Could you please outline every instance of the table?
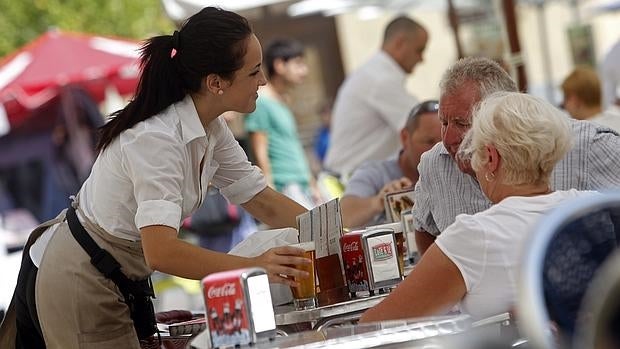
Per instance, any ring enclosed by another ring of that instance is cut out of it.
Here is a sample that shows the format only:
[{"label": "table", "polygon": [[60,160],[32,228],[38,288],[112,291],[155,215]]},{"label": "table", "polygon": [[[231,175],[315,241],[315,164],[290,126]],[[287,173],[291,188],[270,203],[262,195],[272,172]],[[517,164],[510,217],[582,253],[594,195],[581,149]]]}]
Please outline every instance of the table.
[{"label": "table", "polygon": [[[311,309],[301,310],[295,310],[294,305],[286,305],[274,307],[276,326],[283,326],[304,323],[309,323],[314,331],[337,324],[357,321],[363,312],[381,302],[389,293],[385,294],[379,294],[372,296],[360,297],[343,302]],[[404,274],[407,275],[413,270],[414,265],[405,266]]]},{"label": "table", "polygon": [[[243,349],[306,348],[305,349],[313,348],[320,349],[327,348],[331,349],[370,348],[429,348],[428,341],[432,341],[432,348],[445,348],[454,347],[454,345],[441,345],[441,339],[449,335],[467,334],[471,327],[471,319],[466,314],[456,316],[439,316],[400,321],[392,321],[370,324],[365,324],[336,328],[327,328],[320,331],[312,331],[296,333],[289,336],[279,337],[269,341],[265,341],[250,345],[239,346]],[[192,346],[201,349],[208,348],[205,335],[201,334],[192,342]]]},{"label": "table", "polygon": [[277,327],[278,326],[310,322],[313,330],[319,330],[335,322],[338,323],[357,320],[364,311],[381,302],[388,294],[380,294],[372,296],[356,298],[348,301],[325,306],[320,306],[312,309],[300,310],[295,310],[293,305],[289,305],[279,306],[275,308],[275,318]]}]

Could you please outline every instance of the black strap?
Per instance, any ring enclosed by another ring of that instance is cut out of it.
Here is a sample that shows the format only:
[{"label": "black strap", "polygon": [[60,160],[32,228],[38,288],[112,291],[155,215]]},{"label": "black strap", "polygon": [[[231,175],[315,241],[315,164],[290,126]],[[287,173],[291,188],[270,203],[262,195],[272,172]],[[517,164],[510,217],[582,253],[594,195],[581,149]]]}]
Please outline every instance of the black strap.
[{"label": "black strap", "polygon": [[90,262],[97,269],[107,278],[111,279],[125,296],[129,294],[142,294],[147,296],[154,297],[154,292],[149,277],[143,280],[135,281],[128,279],[121,270],[121,264],[106,250],[101,248],[92,238],[79,221],[75,209],[70,205],[66,214],[67,220],[71,233],[76,240],[87,253],[91,257]]}]

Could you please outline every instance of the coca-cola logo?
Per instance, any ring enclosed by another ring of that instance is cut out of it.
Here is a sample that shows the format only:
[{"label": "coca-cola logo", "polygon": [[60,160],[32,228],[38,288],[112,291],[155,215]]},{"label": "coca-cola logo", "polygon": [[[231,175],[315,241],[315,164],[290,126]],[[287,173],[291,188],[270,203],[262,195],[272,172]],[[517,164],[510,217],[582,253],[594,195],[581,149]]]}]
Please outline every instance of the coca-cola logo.
[{"label": "coca-cola logo", "polygon": [[359,245],[358,241],[353,241],[349,243],[344,243],[343,250],[345,252],[359,251]]},{"label": "coca-cola logo", "polygon": [[217,298],[222,297],[231,296],[236,294],[236,288],[234,283],[226,283],[223,285],[218,287],[214,286],[211,286],[208,290],[208,298]]}]

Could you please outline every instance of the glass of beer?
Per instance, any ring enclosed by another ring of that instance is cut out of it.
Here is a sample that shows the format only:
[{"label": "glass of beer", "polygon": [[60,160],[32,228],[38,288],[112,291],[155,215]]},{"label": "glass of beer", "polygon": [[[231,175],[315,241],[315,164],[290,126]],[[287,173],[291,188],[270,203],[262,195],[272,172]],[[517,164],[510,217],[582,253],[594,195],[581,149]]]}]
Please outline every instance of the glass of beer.
[{"label": "glass of beer", "polygon": [[404,262],[406,251],[405,239],[403,231],[402,230],[395,233],[395,237],[397,248],[398,264],[401,277],[404,276]]},{"label": "glass of beer", "polygon": [[290,287],[293,295],[295,308],[298,310],[302,310],[306,309],[315,308],[317,304],[316,300],[315,269],[315,243],[313,242],[308,242],[290,245],[293,247],[299,248],[305,250],[303,257],[312,260],[310,264],[297,265],[293,266],[297,269],[305,271],[309,274],[307,278],[296,279],[294,280],[300,284],[296,287]]}]

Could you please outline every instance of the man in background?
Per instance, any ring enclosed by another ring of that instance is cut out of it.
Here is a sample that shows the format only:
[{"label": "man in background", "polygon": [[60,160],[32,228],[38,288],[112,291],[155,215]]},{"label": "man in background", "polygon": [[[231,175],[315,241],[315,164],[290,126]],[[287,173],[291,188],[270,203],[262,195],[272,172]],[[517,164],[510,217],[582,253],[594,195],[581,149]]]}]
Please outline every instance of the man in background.
[{"label": "man in background", "polygon": [[264,64],[269,80],[268,84],[261,89],[255,111],[246,116],[245,125],[256,164],[261,168],[269,184],[278,191],[286,195],[307,208],[312,208],[319,199],[314,180],[304,151],[298,135],[295,118],[290,108],[290,93],[292,89],[303,82],[308,73],[308,69],[304,59],[304,47],[297,41],[290,39],[279,39],[270,43],[265,50],[264,57]]},{"label": "man in background", "polygon": [[385,160],[368,161],[359,167],[348,181],[344,195],[341,201],[341,210],[344,226],[350,228],[357,228],[386,223],[384,204],[386,194],[410,188],[417,182],[419,175],[417,168],[422,154],[430,149],[437,143],[441,141],[441,125],[437,114],[438,108],[438,101],[426,101],[415,106],[410,112],[404,128],[400,132],[400,140],[402,148],[397,155]]},{"label": "man in background", "polygon": [[330,143],[324,166],[329,170],[344,176],[348,175],[358,166],[366,160],[383,160],[395,153],[400,146],[398,134],[403,126],[408,112],[418,101],[406,91],[405,82],[407,77],[421,60],[428,38],[428,32],[419,24],[406,16],[400,16],[391,21],[386,28],[381,50],[348,77],[341,86],[336,98],[332,117]]}]

